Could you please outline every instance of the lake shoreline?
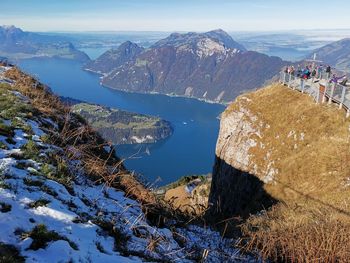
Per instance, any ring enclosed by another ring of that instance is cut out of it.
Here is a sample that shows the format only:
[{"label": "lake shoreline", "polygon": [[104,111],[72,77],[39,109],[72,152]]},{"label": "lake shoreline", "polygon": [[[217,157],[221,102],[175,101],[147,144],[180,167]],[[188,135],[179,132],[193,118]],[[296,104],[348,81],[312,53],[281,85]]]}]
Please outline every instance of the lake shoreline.
[{"label": "lake shoreline", "polygon": [[[131,93],[141,94],[158,95],[162,95],[170,97],[177,97],[184,98],[193,99],[210,104],[217,104],[227,106],[233,102],[219,102],[206,99],[204,99],[196,97],[191,97],[169,93],[151,92],[138,92],[132,91],[125,89],[121,89],[110,86],[107,85],[102,83],[102,81],[100,81],[100,85],[103,87],[124,92]],[[89,69],[83,67],[82,69],[85,71],[99,75],[101,79],[106,76],[107,76],[107,74]]]}]

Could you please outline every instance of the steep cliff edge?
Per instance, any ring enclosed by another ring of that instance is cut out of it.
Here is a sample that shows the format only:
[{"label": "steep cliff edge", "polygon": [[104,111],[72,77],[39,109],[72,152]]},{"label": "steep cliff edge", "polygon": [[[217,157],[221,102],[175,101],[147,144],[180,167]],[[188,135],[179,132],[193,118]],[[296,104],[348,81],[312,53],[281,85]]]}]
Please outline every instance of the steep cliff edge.
[{"label": "steep cliff edge", "polygon": [[324,207],[335,213],[347,214],[350,210],[347,205],[350,201],[349,166],[350,153],[349,149],[349,128],[350,120],[345,118],[344,112],[333,105],[316,104],[309,96],[276,84],[257,91],[240,96],[226,110],[222,115],[220,131],[216,149],[216,158],[209,202],[211,206],[210,214],[226,218],[239,215],[245,217],[269,207],[277,201],[290,205],[304,206],[308,208],[315,207]]}]

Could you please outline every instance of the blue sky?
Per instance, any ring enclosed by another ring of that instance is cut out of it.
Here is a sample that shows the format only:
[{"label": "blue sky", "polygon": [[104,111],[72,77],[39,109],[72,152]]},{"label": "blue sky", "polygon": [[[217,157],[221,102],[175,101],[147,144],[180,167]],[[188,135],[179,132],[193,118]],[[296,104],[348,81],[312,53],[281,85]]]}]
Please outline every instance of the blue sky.
[{"label": "blue sky", "polygon": [[350,1],[346,0],[318,1],[312,0],[306,1],[250,0],[98,0],[0,0],[0,25],[8,25],[12,24],[30,31],[127,31],[131,30],[140,31],[204,31],[217,28],[221,28],[228,31],[268,31],[302,29],[333,29],[350,28]]}]

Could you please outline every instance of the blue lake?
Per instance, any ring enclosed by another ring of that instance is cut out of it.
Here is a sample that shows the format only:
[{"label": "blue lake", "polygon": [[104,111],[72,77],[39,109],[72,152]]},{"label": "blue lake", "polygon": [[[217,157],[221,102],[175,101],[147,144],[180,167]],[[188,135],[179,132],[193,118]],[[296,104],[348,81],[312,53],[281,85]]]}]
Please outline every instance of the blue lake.
[{"label": "blue lake", "polygon": [[154,144],[132,145],[117,146],[117,153],[120,158],[127,158],[125,164],[128,169],[142,175],[148,182],[153,183],[159,178],[157,185],[163,185],[174,181],[185,175],[210,173],[214,162],[215,146],[219,129],[219,122],[217,118],[224,109],[223,105],[206,103],[193,99],[155,95],[128,93],[114,90],[103,87],[99,84],[99,76],[82,70],[82,64],[76,61],[57,59],[31,59],[22,61],[18,64],[23,70],[38,77],[43,82],[49,86],[56,94],[98,104],[134,112],[159,116],[164,119],[170,121],[174,129],[173,135],[167,139]]}]

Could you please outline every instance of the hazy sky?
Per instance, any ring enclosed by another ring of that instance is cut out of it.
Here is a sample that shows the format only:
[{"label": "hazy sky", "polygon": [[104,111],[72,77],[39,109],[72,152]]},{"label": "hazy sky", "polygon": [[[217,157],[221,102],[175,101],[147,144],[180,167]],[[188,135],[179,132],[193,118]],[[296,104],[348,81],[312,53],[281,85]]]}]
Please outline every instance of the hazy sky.
[{"label": "hazy sky", "polygon": [[169,31],[202,31],[219,28],[229,31],[263,31],[299,29],[333,29],[350,28],[350,1],[346,0],[319,1],[311,0],[297,1],[279,0],[98,0],[0,0],[0,25],[15,25],[29,31],[116,31],[124,30]]}]

